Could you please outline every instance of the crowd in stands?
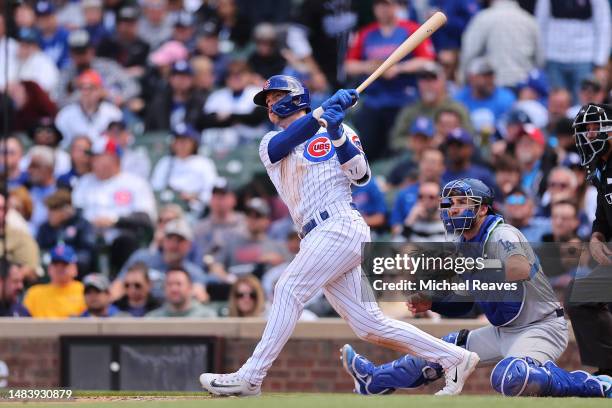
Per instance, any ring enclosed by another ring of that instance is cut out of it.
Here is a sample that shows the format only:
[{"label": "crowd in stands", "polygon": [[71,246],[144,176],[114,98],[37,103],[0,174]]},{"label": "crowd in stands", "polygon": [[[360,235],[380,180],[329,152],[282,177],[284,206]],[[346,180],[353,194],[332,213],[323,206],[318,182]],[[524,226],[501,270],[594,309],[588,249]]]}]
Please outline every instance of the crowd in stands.
[{"label": "crowd in stands", "polygon": [[[582,103],[611,103],[612,71],[611,66],[612,21],[610,0],[254,0],[27,0],[0,4],[0,91],[8,113],[0,116],[0,129],[9,129],[0,142],[0,162],[7,193],[0,196],[1,242],[0,315],[47,318],[132,316],[137,317],[264,317],[277,280],[300,248],[300,226],[295,226],[259,164],[251,162],[263,135],[271,128],[266,112],[251,101],[271,74],[295,75],[308,87],[313,109],[339,87],[355,87],[428,17],[439,9],[446,13],[450,22],[370,86],[348,117],[348,123],[357,130],[375,176],[368,185],[353,189],[353,201],[371,228],[374,240],[402,242],[444,242],[446,233],[438,215],[438,197],[445,182],[462,177],[478,178],[495,189],[497,211],[534,243],[547,242],[578,244],[589,237],[596,207],[596,189],[588,183],[574,144],[572,121]],[[335,315],[322,293],[307,305],[303,320]],[[556,288],[567,286],[569,275],[554,276]],[[148,140],[163,140],[157,149]]]}]

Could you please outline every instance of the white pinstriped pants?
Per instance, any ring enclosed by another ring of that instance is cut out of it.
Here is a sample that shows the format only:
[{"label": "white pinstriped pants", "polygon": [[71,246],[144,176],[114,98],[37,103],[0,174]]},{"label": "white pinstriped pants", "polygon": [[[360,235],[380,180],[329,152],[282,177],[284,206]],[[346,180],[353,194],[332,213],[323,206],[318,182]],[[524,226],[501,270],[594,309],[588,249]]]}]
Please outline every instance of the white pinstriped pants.
[{"label": "white pinstriped pants", "polygon": [[407,323],[391,319],[383,315],[372,295],[362,290],[361,271],[361,243],[370,241],[369,228],[356,210],[329,218],[310,232],[301,243],[299,252],[276,284],[271,311],[261,339],[251,356],[237,373],[251,384],[260,385],[270,367],[290,337],[301,314],[305,303],[322,288],[327,299],[334,308],[347,322],[360,339],[439,363],[445,368],[458,364],[467,351],[432,336]]}]

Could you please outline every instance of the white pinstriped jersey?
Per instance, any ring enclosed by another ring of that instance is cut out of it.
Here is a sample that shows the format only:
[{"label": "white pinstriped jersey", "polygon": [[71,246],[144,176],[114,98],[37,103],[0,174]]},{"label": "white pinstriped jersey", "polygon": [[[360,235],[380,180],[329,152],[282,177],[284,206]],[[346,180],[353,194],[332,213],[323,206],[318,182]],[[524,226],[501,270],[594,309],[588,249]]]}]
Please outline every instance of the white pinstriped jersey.
[{"label": "white pinstriped jersey", "polygon": [[[281,131],[271,131],[264,136],[260,144],[259,153],[268,173],[280,196],[288,207],[295,225],[300,228],[313,217],[317,211],[322,211],[334,203],[342,202],[347,204],[351,202],[351,181],[342,170],[333,145],[328,137],[326,128],[320,128],[312,138],[293,149],[291,153],[276,163],[271,162],[268,153],[268,142]],[[344,131],[348,140],[352,141],[361,151],[361,144],[355,131],[343,123]]]}]

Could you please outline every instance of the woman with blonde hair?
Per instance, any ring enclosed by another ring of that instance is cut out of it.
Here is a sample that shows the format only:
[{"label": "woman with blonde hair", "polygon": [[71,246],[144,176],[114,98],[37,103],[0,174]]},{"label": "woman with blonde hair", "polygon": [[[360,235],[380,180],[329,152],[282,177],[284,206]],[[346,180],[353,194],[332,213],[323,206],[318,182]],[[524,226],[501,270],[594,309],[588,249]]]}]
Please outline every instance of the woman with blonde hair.
[{"label": "woman with blonde hair", "polygon": [[246,275],[238,278],[231,288],[229,300],[229,317],[263,317],[265,310],[265,298],[263,289],[258,278],[253,275]]}]

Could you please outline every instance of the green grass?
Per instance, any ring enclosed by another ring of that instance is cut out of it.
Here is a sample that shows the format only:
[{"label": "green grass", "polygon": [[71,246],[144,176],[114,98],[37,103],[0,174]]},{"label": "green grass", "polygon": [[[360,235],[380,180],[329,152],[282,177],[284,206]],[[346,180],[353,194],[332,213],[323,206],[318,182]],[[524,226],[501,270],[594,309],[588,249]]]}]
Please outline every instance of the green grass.
[{"label": "green grass", "polygon": [[[373,397],[365,397],[349,394],[266,394],[257,398],[212,398],[203,393],[179,393],[123,392],[117,393],[81,392],[76,395],[87,398],[81,402],[27,403],[0,403],[0,408],[33,406],[38,407],[73,407],[77,406],[92,407],[126,408],[133,407],[162,408],[194,408],[209,407],[232,408],[236,407],[259,408],[382,408],[415,408],[419,407],[434,408],[575,408],[610,407],[610,400],[602,399],[589,399],[567,398],[562,399],[540,398],[506,398],[495,396],[438,397],[417,395],[397,395]],[[158,396],[169,396],[168,400],[137,400],[139,396],[153,398]],[[122,398],[115,401],[100,401],[95,398],[100,396]],[[201,395],[201,399],[193,397]]]}]

